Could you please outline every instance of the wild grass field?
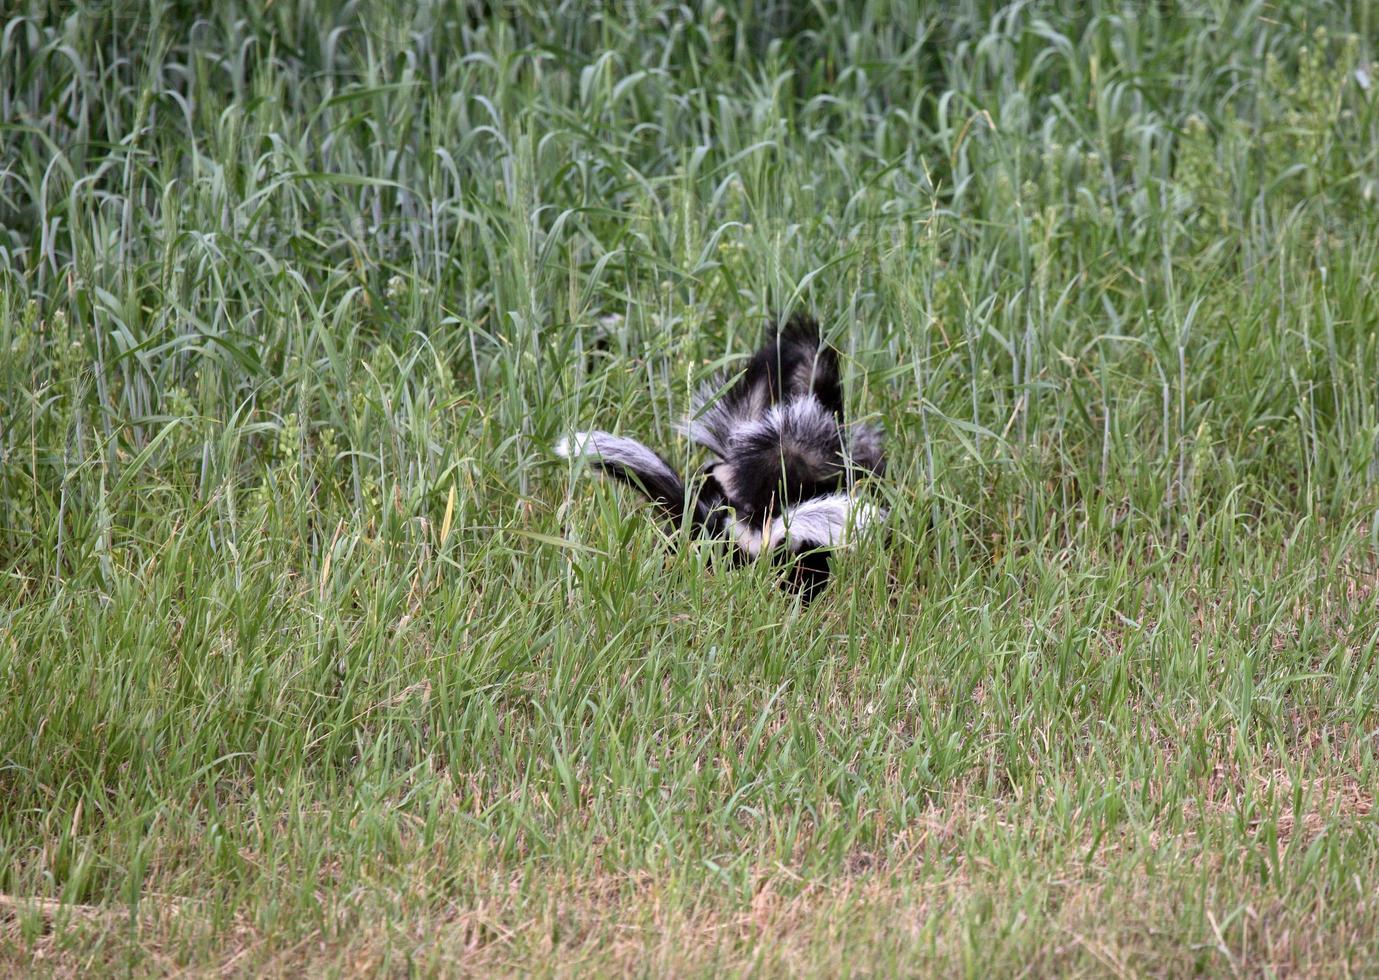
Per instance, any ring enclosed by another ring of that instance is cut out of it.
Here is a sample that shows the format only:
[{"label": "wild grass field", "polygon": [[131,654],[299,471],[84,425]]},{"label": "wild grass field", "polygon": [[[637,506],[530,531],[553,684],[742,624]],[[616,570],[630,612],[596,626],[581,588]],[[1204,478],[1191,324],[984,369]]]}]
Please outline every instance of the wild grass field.
[{"label": "wild grass field", "polygon": [[[843,0],[706,0],[702,3],[17,0],[0,29],[0,971],[9,974],[713,974],[1374,976],[1379,970],[1379,706],[1379,68],[1379,6],[1366,0],[1172,3]],[[698,461],[672,427],[694,385],[750,350],[773,315],[813,309],[844,356],[850,412],[889,433],[888,529],[845,558],[827,594],[803,609],[760,566],[731,571],[694,548],[672,553],[636,498],[551,454],[573,428],[613,428]]]}]

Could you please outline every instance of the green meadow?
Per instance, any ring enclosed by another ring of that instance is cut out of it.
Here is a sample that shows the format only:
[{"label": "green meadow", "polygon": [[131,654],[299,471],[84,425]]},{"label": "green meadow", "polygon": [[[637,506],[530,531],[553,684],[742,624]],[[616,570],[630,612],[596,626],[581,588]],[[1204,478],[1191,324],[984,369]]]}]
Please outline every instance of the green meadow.
[{"label": "green meadow", "polygon": [[[0,20],[0,974],[55,975],[1373,975],[1379,950],[1379,96],[1379,5],[1368,0],[1180,3],[819,0],[380,2],[373,0],[16,0]],[[694,386],[749,353],[775,316],[811,309],[843,357],[850,414],[887,430],[886,527],[838,560],[829,590],[803,607],[762,563],[734,570],[704,547],[676,547],[637,496],[553,455],[561,435],[596,427],[639,437],[688,469],[704,460],[673,428]]]}]

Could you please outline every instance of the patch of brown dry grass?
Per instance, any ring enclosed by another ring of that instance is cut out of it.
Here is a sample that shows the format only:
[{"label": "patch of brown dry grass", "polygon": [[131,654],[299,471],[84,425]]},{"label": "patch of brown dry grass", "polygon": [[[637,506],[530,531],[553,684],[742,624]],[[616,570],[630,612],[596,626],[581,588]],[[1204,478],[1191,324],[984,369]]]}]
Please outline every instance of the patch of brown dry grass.
[{"label": "patch of brown dry grass", "polygon": [[[686,885],[673,872],[599,870],[588,874],[474,867],[458,878],[436,852],[418,853],[403,877],[335,897],[336,915],[283,933],[241,916],[216,916],[200,902],[148,894],[132,923],[128,907],[74,906],[10,896],[0,898],[0,970],[75,976],[127,966],[140,974],[209,976],[419,972],[443,975],[708,974],[796,975],[850,972],[949,974],[972,968],[1003,974],[1121,976],[1207,972],[1254,976],[1321,976],[1354,974],[1379,948],[1379,905],[1356,897],[1377,869],[1357,866],[1355,888],[1337,889],[1269,879],[1248,863],[1224,857],[1217,835],[1235,821],[1237,794],[1289,778],[1281,768],[1239,773],[1224,765],[1211,775],[1202,802],[1183,808],[1182,827],[1152,834],[1152,860],[1129,832],[1059,842],[1056,834],[1023,827],[1013,804],[995,806],[970,792],[935,806],[876,850],[853,849],[833,875],[808,878],[797,868],[760,858],[747,873],[748,888]],[[1373,794],[1353,780],[1317,779],[1303,788],[1304,812],[1280,814],[1275,822],[1279,844],[1350,831],[1373,815]],[[1004,836],[1018,855],[1002,862],[974,841]]]}]

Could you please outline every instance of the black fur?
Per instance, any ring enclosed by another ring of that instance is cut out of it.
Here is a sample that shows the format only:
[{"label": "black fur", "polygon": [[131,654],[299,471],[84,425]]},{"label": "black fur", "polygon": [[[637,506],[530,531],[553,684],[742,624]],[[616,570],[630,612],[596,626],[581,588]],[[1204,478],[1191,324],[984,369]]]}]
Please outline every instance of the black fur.
[{"label": "black fur", "polygon": [[836,349],[822,343],[818,321],[808,315],[796,313],[782,326],[768,335],[764,344],[753,356],[744,375],[733,389],[747,392],[759,386],[765,389],[769,403],[773,404],[812,393],[841,425],[843,421],[843,398],[838,355]]},{"label": "black fur", "polygon": [[720,379],[701,387],[681,431],[714,454],[688,488],[662,456],[633,440],[601,432],[581,433],[558,449],[562,455],[587,457],[610,475],[640,489],[678,526],[687,520],[696,535],[730,538],[741,557],[755,557],[765,550],[792,565],[783,583],[810,599],[825,585],[830,573],[828,552],[856,516],[858,525],[875,519],[878,509],[858,506],[845,493],[855,472],[880,474],[884,467],[880,431],[868,425],[845,425],[843,390],[838,352],[822,341],[817,320],[798,313],[770,332],[738,378],[729,384]]}]

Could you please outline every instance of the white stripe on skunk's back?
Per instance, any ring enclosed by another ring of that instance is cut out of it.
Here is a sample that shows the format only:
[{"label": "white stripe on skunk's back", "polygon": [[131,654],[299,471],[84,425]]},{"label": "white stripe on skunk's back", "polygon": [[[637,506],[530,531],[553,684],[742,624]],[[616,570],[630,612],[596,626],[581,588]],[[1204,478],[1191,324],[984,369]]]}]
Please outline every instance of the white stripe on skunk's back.
[{"label": "white stripe on skunk's back", "polygon": [[772,542],[783,542],[792,550],[823,547],[842,547],[848,545],[853,537],[871,525],[885,520],[887,513],[885,509],[865,501],[856,499],[845,493],[836,493],[806,500],[791,508],[772,521],[770,538]]},{"label": "white stripe on skunk's back", "polygon": [[846,547],[868,527],[884,521],[889,514],[885,509],[841,492],[803,501],[772,520],[767,533],[735,518],[730,525],[735,543],[744,552],[753,557],[783,546],[792,552],[827,547]]}]

